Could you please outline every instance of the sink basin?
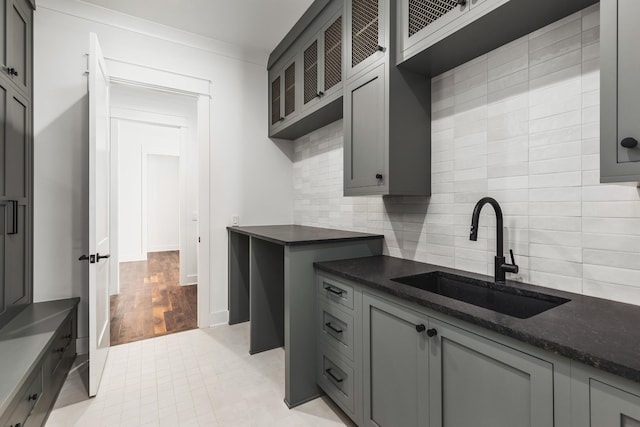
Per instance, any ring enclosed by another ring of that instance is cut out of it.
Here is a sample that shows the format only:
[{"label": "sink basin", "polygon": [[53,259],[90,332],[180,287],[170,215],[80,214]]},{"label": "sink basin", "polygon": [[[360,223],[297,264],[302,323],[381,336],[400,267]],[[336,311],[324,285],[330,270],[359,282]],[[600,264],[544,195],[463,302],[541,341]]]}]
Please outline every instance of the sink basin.
[{"label": "sink basin", "polygon": [[416,288],[485,308],[503,314],[521,319],[526,319],[570,301],[564,298],[515,288],[500,284],[473,279],[439,271],[391,279],[395,281]]}]

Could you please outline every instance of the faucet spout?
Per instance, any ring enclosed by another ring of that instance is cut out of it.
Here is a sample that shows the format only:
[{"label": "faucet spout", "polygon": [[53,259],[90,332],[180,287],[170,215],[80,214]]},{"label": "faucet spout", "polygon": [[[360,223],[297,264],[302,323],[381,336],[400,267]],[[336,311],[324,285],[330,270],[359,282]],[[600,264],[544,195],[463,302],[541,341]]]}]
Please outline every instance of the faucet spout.
[{"label": "faucet spout", "polygon": [[505,272],[517,273],[519,269],[514,260],[512,251],[510,251],[511,255],[512,264],[505,263],[503,244],[503,217],[501,208],[498,202],[494,199],[490,197],[484,197],[478,201],[473,210],[471,227],[470,232],[470,240],[477,241],[480,213],[485,204],[490,204],[494,209],[496,217],[496,253],[494,265],[494,280],[497,282],[505,282]]}]

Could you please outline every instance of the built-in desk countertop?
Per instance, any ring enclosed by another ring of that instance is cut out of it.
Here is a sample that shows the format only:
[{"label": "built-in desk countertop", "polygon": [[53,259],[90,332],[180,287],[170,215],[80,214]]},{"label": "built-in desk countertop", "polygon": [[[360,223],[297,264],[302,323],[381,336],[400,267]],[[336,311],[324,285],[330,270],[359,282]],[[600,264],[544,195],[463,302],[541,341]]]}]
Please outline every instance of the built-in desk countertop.
[{"label": "built-in desk countertop", "polygon": [[296,406],[319,396],[321,392],[316,384],[315,320],[316,288],[313,262],[378,255],[382,253],[382,235],[295,225],[270,225],[264,226],[228,227],[229,247],[229,324],[251,321],[249,353],[253,354],[283,346],[285,350],[285,401],[289,407]]}]

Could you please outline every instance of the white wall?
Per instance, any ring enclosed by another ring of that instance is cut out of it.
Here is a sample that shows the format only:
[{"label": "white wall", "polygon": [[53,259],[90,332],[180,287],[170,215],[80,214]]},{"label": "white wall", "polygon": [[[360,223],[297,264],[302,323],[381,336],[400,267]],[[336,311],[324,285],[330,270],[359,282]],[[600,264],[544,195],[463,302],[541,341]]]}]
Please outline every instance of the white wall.
[{"label": "white wall", "polygon": [[401,197],[360,197],[346,198],[342,196],[342,167],[343,135],[341,120],[296,141],[294,162],[295,223],[385,233],[386,254],[491,275],[495,253],[495,216],[488,205],[483,211],[478,242],[468,240],[473,205],[482,197],[488,195],[500,201],[505,217],[505,250],[514,249],[521,273],[508,277],[540,285],[640,305],[640,196],[635,184],[605,185],[599,182],[599,7],[594,5],[432,79],[432,194],[431,198]]},{"label": "white wall", "polygon": [[153,252],[179,250],[180,201],[179,196],[179,156],[175,156],[148,154],[147,161],[147,251]]},{"label": "white wall", "polygon": [[[178,162],[180,157],[181,132],[179,128],[125,120],[116,119],[117,131],[112,136],[117,144],[118,174],[118,262],[147,260],[147,252],[162,250],[178,250],[179,238],[178,230],[180,223],[178,216],[179,209],[178,189],[179,179],[177,172],[173,182],[158,169],[159,156],[174,156],[173,162]],[[153,191],[156,179],[172,186],[167,188],[167,199],[172,199],[173,193],[171,189],[175,187],[175,200],[171,200],[175,209],[175,215],[166,208],[158,210],[161,199],[154,203],[156,195]],[[173,170],[167,169],[167,174],[171,174]]]},{"label": "white wall", "polygon": [[211,207],[211,234],[202,239],[211,249],[211,322],[225,322],[227,314],[227,255],[226,228],[233,214],[238,214],[242,224],[288,223],[292,221],[292,144],[269,141],[267,137],[267,94],[266,53],[259,55],[231,46],[71,0],[41,0],[34,16],[35,91],[34,118],[34,192],[35,196],[34,235],[34,298],[38,301],[76,296],[82,297],[79,315],[79,337],[87,336],[87,266],[76,259],[88,249],[88,191],[87,150],[88,130],[86,59],[90,31],[98,34],[105,57],[211,80],[210,129],[211,151],[210,167]]}]

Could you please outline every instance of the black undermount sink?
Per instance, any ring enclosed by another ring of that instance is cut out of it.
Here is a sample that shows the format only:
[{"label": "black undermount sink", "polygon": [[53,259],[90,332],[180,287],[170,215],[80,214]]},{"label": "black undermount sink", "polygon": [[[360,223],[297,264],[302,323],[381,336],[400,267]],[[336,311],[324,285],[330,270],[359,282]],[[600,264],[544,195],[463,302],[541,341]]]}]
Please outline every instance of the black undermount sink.
[{"label": "black undermount sink", "polygon": [[478,306],[506,315],[522,319],[526,319],[563,304],[570,301],[564,298],[515,288],[506,285],[469,278],[439,271],[391,279],[406,285]]}]

